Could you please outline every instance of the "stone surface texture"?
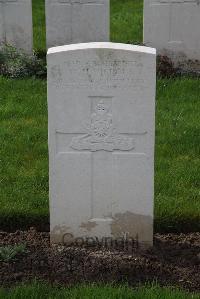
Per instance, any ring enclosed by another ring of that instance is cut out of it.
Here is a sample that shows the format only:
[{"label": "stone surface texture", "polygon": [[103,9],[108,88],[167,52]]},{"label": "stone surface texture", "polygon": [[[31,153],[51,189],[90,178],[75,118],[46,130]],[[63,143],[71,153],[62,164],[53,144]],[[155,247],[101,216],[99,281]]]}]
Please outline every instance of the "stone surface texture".
[{"label": "stone surface texture", "polygon": [[200,60],[200,4],[199,0],[144,0],[144,45],[156,47],[158,53],[170,56],[175,61],[183,61],[189,59]]},{"label": "stone surface texture", "polygon": [[149,246],[153,243],[153,207],[154,185],[154,131],[156,64],[156,49],[146,47],[111,43],[84,43],[52,48],[48,52],[48,104],[49,138],[50,180],[50,208],[51,242],[67,242],[68,238],[100,238],[110,237],[114,239],[121,238],[129,238],[138,239],[140,243]]},{"label": "stone surface texture", "polygon": [[54,46],[58,46],[75,43],[98,42],[105,42],[109,41],[109,21],[110,17],[109,0],[46,0],[46,32],[47,48]]},{"label": "stone surface texture", "polygon": [[0,44],[8,44],[17,48],[18,49],[23,49],[26,53],[31,54],[32,52],[33,43],[32,22],[32,0],[0,0]]}]

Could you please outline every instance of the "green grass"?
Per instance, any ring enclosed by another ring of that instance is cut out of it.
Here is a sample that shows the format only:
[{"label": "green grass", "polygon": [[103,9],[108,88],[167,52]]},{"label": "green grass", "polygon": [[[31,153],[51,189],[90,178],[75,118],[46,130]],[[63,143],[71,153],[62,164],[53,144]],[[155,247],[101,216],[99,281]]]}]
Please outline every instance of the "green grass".
[{"label": "green grass", "polygon": [[[1,142],[0,153],[0,228],[8,229],[26,228],[32,225],[42,227],[48,223],[49,216],[48,203],[48,161],[47,138],[47,114],[46,81],[33,79],[16,80],[0,78],[0,138]],[[200,79],[178,78],[174,79],[158,79],[157,90],[156,121],[156,144],[155,167],[155,231],[189,231],[200,230],[200,136],[199,132],[200,116]]]},{"label": "green grass", "polygon": [[111,0],[111,6],[110,27],[111,35],[110,37],[112,42],[131,43],[135,44],[142,43],[143,37],[143,1],[139,0]]},{"label": "green grass", "polygon": [[45,34],[46,36],[45,21],[45,11],[44,4],[45,0],[32,0],[33,18],[33,35],[34,45],[34,49],[38,51],[42,51],[46,52],[46,39]]},{"label": "green grass", "polygon": [[156,131],[155,179],[155,205],[156,227],[157,231],[189,231],[196,230],[200,231],[200,137],[200,97],[200,80],[196,79],[182,78],[184,79],[159,80],[157,88]]},{"label": "green grass", "polygon": [[[111,41],[115,42],[130,43],[141,43],[142,41],[143,12],[143,1],[139,0],[111,0],[110,4],[111,8],[110,19],[110,28],[111,33],[110,35]],[[34,49],[38,51],[46,51],[45,46],[45,21],[44,4],[44,0],[33,0],[33,5],[34,41]]]},{"label": "green grass", "polygon": [[0,219],[0,227],[5,227],[12,228],[23,227],[24,223],[31,224],[41,222],[38,224],[48,223],[48,164],[47,141],[47,115],[46,92],[46,81],[32,79],[20,80],[15,80],[0,78],[0,117],[1,121],[0,138],[1,142],[0,153],[0,200],[1,204]]},{"label": "green grass", "polygon": [[51,287],[46,284],[36,283],[36,282],[31,285],[24,285],[16,287],[10,290],[6,290],[0,289],[0,299],[41,299],[60,299],[64,298],[69,299],[120,299],[200,299],[200,294],[190,294],[183,291],[178,290],[170,288],[162,288],[156,285],[141,287],[137,289],[132,289],[127,286],[117,286],[107,285],[103,286],[99,285],[82,285],[70,288],[61,288]]},{"label": "green grass", "polygon": [[199,97],[200,91],[200,80],[184,78],[183,79],[159,80],[157,88],[157,108],[156,113],[157,117],[156,126],[156,147],[155,190],[155,206],[156,224],[157,231],[183,231],[186,227],[188,231],[196,229],[200,231],[200,136],[199,132],[200,128],[200,101]]},{"label": "green grass", "polygon": [[[25,228],[32,225],[44,228],[49,221],[48,198],[48,166],[47,131],[46,81],[32,79],[12,80],[0,78],[0,138],[1,142],[0,151],[0,225],[1,229],[10,229]],[[185,231],[200,230],[200,136],[199,132],[200,116],[200,80],[192,78],[158,79],[157,92],[156,122],[155,191],[155,229],[160,232],[171,231]],[[142,0],[111,0],[111,40],[117,42],[142,42]],[[39,51],[45,51],[45,29],[44,0],[33,0],[34,32],[34,47]]]}]

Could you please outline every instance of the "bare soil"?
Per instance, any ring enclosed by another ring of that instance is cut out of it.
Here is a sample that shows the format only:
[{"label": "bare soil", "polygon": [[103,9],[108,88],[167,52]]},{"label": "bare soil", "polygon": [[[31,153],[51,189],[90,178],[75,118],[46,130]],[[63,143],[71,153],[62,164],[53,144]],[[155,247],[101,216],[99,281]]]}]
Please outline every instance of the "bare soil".
[{"label": "bare soil", "polygon": [[21,282],[27,282],[34,279],[43,280],[53,284],[72,285],[75,283],[88,282],[114,282],[118,283],[126,281],[130,285],[134,286],[140,283],[156,281],[162,285],[169,285],[183,288],[190,291],[200,291],[200,233],[180,234],[156,234],[153,248],[146,250],[139,250],[127,248],[122,250],[101,247],[87,246],[83,247],[75,246],[70,247],[58,245],[50,246],[49,237],[49,233],[45,232],[38,232],[32,228],[27,231],[17,231],[13,233],[0,232],[0,246],[19,244],[26,243],[26,251],[17,255],[11,262],[0,261],[0,285],[5,287]]}]

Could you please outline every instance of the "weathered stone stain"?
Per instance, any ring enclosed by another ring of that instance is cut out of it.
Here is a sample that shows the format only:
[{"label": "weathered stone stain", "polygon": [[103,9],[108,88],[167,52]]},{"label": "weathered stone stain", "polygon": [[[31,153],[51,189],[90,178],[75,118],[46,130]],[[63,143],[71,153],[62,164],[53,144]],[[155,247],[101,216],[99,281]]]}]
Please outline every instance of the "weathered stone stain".
[{"label": "weathered stone stain", "polygon": [[80,228],[82,228],[88,231],[90,231],[97,226],[97,223],[95,222],[87,221],[89,222],[82,223],[80,226]]},{"label": "weathered stone stain", "polygon": [[50,242],[53,243],[63,243],[63,239],[66,234],[70,234],[70,227],[68,227],[64,225],[58,225],[54,227],[51,231],[50,238]]},{"label": "weathered stone stain", "polygon": [[113,218],[113,222],[111,224],[111,232],[113,237],[116,238],[120,237],[126,233],[127,237],[136,238],[137,235],[139,243],[142,236],[142,242],[147,244],[152,245],[153,225],[153,220],[152,216],[135,214],[128,211],[126,211],[128,212],[115,214]]}]

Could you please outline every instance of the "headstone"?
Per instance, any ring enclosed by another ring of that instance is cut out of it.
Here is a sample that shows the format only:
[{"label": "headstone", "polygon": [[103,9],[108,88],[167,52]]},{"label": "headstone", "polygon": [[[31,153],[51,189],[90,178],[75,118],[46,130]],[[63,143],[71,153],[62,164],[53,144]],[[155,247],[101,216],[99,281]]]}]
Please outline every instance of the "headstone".
[{"label": "headstone", "polygon": [[57,46],[75,43],[88,42],[98,42],[96,41],[104,42],[109,41],[109,0],[46,0],[46,36],[47,48],[54,46]]},{"label": "headstone", "polygon": [[48,63],[48,104],[49,138],[50,180],[50,206],[51,242],[63,242],[68,235],[72,238],[101,238],[110,237],[114,239],[126,236],[134,239],[138,239],[141,244],[152,245],[153,233],[153,203],[154,169],[154,124],[155,102],[156,58],[155,49],[139,46],[109,43],[87,43],[53,48],[49,49],[47,57]]},{"label": "headstone", "polygon": [[30,54],[32,53],[32,38],[33,40],[32,33],[32,4],[31,0],[0,0],[0,45],[8,44],[19,49],[21,49]]},{"label": "headstone", "polygon": [[167,55],[176,61],[182,59],[200,59],[200,4],[199,0],[144,0],[144,41],[145,45],[156,47],[159,54]]}]

